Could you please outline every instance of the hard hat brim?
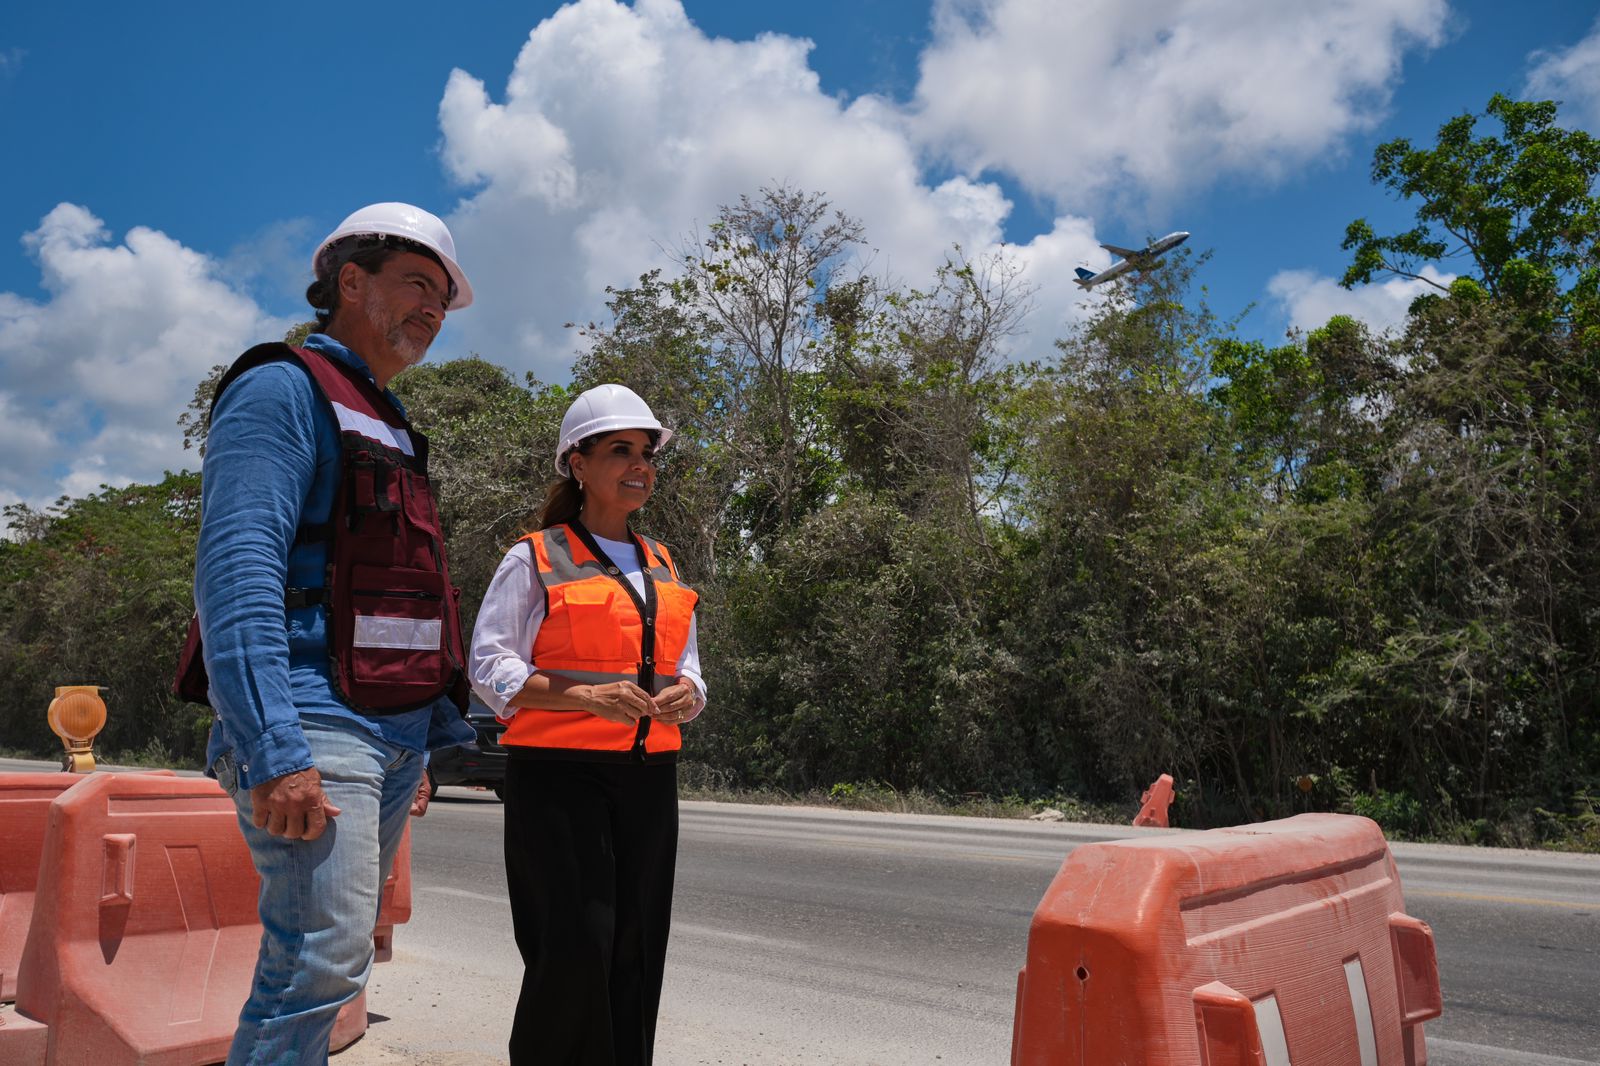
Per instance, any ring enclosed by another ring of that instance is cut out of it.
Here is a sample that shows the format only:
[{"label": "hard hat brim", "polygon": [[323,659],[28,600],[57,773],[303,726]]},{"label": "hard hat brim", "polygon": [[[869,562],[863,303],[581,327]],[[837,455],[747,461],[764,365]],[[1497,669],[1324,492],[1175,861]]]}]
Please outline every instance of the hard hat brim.
[{"label": "hard hat brim", "polygon": [[641,420],[607,416],[584,423],[563,439],[555,463],[558,474],[563,477],[571,477],[571,472],[567,457],[571,450],[588,437],[634,429],[657,433],[656,451],[663,449],[674,436],[674,431],[657,422],[645,423]]},{"label": "hard hat brim", "polygon": [[[430,214],[404,204],[376,204],[360,210],[342,223],[320,243],[312,258],[313,275],[321,278],[320,265],[325,252],[336,243],[354,237],[367,236],[400,238],[422,247],[439,259],[451,281],[455,292],[446,309],[451,312],[464,309],[472,304],[474,296],[472,287],[465,274],[452,255],[454,243],[442,221]],[[375,209],[389,207],[408,209],[439,225],[442,234],[436,236],[415,225],[408,225],[394,219],[361,217]],[[439,236],[451,247],[449,251],[442,247]]]}]

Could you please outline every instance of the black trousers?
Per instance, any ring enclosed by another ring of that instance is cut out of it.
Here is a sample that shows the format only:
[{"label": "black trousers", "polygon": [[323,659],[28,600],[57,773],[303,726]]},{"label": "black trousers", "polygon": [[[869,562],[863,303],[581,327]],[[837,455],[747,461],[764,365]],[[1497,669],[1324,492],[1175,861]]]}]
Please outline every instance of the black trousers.
[{"label": "black trousers", "polygon": [[512,756],[508,764],[505,787],[505,859],[514,931],[525,969],[509,1046],[511,1066],[647,1066],[651,1063],[670,924],[678,828],[676,765],[573,761]]}]

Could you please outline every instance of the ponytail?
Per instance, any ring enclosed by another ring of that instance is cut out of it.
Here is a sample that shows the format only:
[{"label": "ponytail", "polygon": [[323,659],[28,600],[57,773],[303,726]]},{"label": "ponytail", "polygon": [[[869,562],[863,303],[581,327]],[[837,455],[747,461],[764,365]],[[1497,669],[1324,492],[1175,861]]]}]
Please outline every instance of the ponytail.
[{"label": "ponytail", "polygon": [[536,518],[536,529],[541,530],[573,522],[578,518],[583,503],[583,495],[576,479],[570,475],[553,481],[547,486],[545,498]]}]

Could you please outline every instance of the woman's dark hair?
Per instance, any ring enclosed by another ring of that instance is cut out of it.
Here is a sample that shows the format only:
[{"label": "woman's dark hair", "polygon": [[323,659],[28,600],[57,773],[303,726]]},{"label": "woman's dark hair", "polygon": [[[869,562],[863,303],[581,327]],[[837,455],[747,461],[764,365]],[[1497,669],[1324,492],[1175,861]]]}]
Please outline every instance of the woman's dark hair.
[{"label": "woman's dark hair", "polygon": [[[583,502],[583,493],[576,478],[570,474],[553,480],[547,487],[545,498],[535,520],[535,530],[543,530],[558,525],[570,523],[578,518]],[[586,456],[592,453],[597,443],[610,433],[600,433],[584,438],[566,453],[569,457],[573,451]],[[660,435],[658,431],[646,430],[653,448],[659,444]]]},{"label": "woman's dark hair", "polygon": [[582,492],[575,478],[569,475],[550,482],[546,490],[546,495],[535,521],[535,530],[541,530],[569,523],[578,517],[582,506]]},{"label": "woman's dark hair", "polygon": [[[545,497],[535,520],[535,530],[542,530],[574,521],[582,510],[583,494],[576,477],[569,473],[550,482],[547,487]],[[591,454],[601,435],[597,434],[583,439],[565,454],[569,457],[574,451],[584,455]]]},{"label": "woman's dark hair", "polygon": [[[344,263],[354,263],[370,275],[378,273],[389,258],[403,252],[412,252],[427,257],[444,269],[443,264],[431,249],[408,239],[391,236],[368,235],[346,238],[325,249],[318,258],[316,280],[306,289],[306,299],[315,312],[316,331],[325,331],[340,307],[338,278]],[[453,281],[449,281],[448,299],[453,300],[456,289]]]}]

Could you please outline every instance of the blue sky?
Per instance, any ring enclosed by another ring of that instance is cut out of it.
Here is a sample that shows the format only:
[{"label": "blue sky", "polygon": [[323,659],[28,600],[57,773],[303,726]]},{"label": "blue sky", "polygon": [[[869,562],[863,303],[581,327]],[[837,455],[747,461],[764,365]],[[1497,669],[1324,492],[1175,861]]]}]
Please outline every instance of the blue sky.
[{"label": "blue sky", "polygon": [[1109,261],[1097,247],[1184,227],[1213,258],[1200,279],[1223,315],[1254,305],[1243,332],[1269,341],[1347,310],[1384,326],[1402,312],[1411,290],[1396,285],[1348,295],[1337,289],[1343,226],[1361,214],[1396,228],[1410,216],[1366,180],[1373,146],[1396,135],[1426,141],[1451,114],[1481,109],[1492,92],[1565,98],[1569,122],[1600,130],[1600,5],[1550,1],[1348,0],[1339,6],[1259,0],[959,0],[778,5],[679,0],[438,6],[401,0],[383,5],[29,5],[0,16],[0,137],[9,148],[0,208],[0,453],[0,502],[41,502],[190,465],[174,422],[204,370],[303,316],[308,252],[343,215],[370,200],[410,199],[448,218],[480,304],[447,322],[435,358],[475,351],[506,366],[562,381],[577,340],[561,323],[599,316],[605,284],[626,285],[738,194],[778,180],[824,191],[867,225],[875,265],[912,284],[925,280],[949,245],[1017,256],[1037,291],[1019,354],[1038,354],[1086,309],[1070,269]]}]

